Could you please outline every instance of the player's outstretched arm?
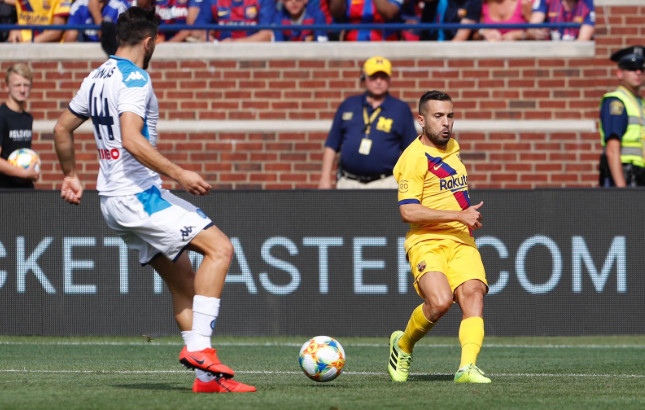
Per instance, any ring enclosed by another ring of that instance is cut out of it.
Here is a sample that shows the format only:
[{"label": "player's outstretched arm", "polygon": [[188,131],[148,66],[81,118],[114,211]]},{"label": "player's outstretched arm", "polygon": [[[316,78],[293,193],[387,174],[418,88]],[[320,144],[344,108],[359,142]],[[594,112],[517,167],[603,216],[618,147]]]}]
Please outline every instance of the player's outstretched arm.
[{"label": "player's outstretched arm", "polygon": [[120,117],[120,121],[123,147],[141,163],[148,168],[160,174],[167,176],[176,181],[190,193],[196,195],[203,195],[208,194],[212,186],[205,181],[200,175],[192,171],[186,170],[173,163],[161,154],[157,150],[141,133],[144,123],[141,117],[131,112],[125,112]]},{"label": "player's outstretched arm", "polygon": [[61,197],[66,201],[73,204],[79,204],[84,190],[76,173],[75,163],[74,144],[73,133],[85,120],[80,118],[66,110],[59,118],[54,128],[54,140],[56,152],[64,175],[64,179],[61,189]]}]

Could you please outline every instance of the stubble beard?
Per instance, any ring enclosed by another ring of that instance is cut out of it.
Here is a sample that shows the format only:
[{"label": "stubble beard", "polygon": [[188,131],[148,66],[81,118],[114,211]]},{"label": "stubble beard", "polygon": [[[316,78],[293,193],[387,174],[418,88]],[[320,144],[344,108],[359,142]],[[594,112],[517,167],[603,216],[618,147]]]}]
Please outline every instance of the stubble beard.
[{"label": "stubble beard", "polygon": [[427,128],[424,130],[426,136],[430,142],[434,145],[438,147],[445,147],[448,143],[451,137],[451,130],[445,138],[442,134],[443,129],[437,132],[434,132]]}]

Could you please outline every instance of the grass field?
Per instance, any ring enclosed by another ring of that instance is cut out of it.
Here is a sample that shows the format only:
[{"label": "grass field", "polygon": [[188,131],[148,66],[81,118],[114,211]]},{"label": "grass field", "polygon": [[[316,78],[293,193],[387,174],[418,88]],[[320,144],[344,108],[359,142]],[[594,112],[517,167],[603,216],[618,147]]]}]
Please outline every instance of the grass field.
[{"label": "grass field", "polygon": [[387,338],[338,338],[345,348],[348,360],[342,375],[330,383],[317,383],[309,380],[299,370],[297,354],[306,337],[263,338],[216,337],[214,341],[221,360],[236,371],[236,379],[256,386],[259,392],[243,394],[193,394],[191,388],[194,374],[178,364],[177,357],[182,346],[180,337],[154,339],[149,342],[144,338],[14,337],[0,336],[0,409],[7,409],[213,409],[345,409],[424,408],[498,409],[503,408],[608,408],[645,408],[645,336],[555,338],[487,338],[477,363],[494,381],[489,385],[455,385],[452,378],[459,361],[460,350],[456,338],[428,338],[417,345],[410,380],[403,384],[392,384],[385,369],[388,353]]}]

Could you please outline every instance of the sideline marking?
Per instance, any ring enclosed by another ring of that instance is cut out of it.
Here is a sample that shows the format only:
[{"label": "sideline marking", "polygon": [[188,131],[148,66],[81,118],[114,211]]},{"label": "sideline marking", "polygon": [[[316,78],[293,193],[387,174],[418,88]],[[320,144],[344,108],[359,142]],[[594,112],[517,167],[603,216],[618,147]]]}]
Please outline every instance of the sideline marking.
[{"label": "sideline marking", "polygon": [[[190,370],[155,370],[125,371],[116,370],[112,371],[106,370],[40,370],[18,369],[0,369],[0,373],[26,373],[49,374],[135,374],[185,374],[191,372]],[[487,373],[487,375],[495,377],[564,377],[568,378],[573,377],[606,378],[645,378],[645,374],[581,374],[577,373],[571,374],[560,374],[546,373],[542,374],[520,373],[516,374],[504,373]],[[249,371],[236,371],[236,374],[252,374],[275,375],[301,375],[303,372],[295,371],[261,371],[251,370]],[[386,377],[388,373],[382,372],[357,372],[347,371],[342,373],[343,375],[366,376],[377,376],[381,375]],[[431,373],[410,373],[411,376],[429,376],[452,377],[455,374]]]},{"label": "sideline marking", "polygon": [[[172,342],[162,343],[153,341],[149,342],[94,342],[90,341],[84,342],[63,341],[57,342],[44,342],[0,341],[0,345],[39,345],[46,346],[50,345],[71,346],[135,346],[158,347],[183,346],[184,344],[180,342]],[[553,344],[543,345],[511,344],[485,344],[482,348],[510,348],[533,349],[573,349],[577,348],[586,349],[645,349],[645,344],[609,345],[598,345],[594,344],[584,345]],[[245,342],[238,343],[226,342],[213,343],[218,346],[238,347],[296,347],[300,348],[302,344],[290,342],[261,342],[257,343]],[[343,343],[343,347],[357,347],[380,348],[387,347],[387,343]],[[459,348],[459,343],[453,344],[418,344],[414,348]]]}]

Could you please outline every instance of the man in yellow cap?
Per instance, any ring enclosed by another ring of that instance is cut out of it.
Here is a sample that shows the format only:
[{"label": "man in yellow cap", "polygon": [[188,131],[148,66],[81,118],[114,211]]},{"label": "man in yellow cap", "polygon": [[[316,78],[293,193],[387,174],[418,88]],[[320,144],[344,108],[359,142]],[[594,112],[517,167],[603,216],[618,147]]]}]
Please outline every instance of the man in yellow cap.
[{"label": "man in yellow cap", "polygon": [[645,46],[631,46],[613,53],[610,59],[618,64],[616,74],[619,81],[619,86],[615,91],[605,94],[601,101],[599,128],[603,150],[600,163],[600,175],[599,182],[601,187],[622,187],[645,186],[645,162],[643,145],[645,141],[645,115],[644,102],[639,92],[643,82],[643,73],[645,69],[645,58],[644,54]]},{"label": "man in yellow cap", "polygon": [[366,89],[364,94],[352,96],[343,101],[337,110],[325,146],[323,156],[322,173],[319,185],[319,189],[330,189],[334,187],[332,175],[333,168],[339,152],[335,187],[339,189],[397,189],[398,185],[393,176],[393,169],[401,153],[417,136],[413,116],[408,104],[390,95],[389,91],[391,79],[392,67],[390,60],[380,56],[375,56],[365,61],[360,78]]}]

